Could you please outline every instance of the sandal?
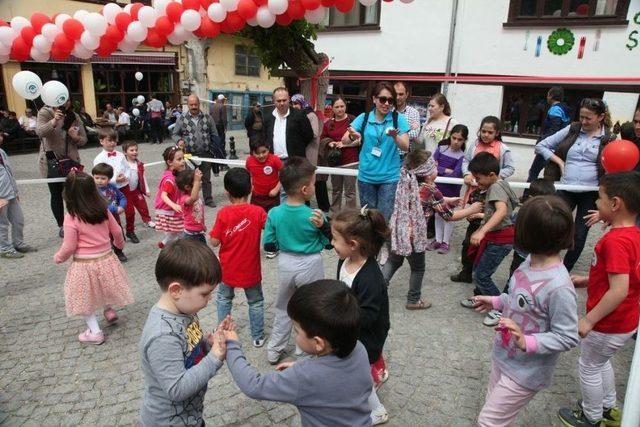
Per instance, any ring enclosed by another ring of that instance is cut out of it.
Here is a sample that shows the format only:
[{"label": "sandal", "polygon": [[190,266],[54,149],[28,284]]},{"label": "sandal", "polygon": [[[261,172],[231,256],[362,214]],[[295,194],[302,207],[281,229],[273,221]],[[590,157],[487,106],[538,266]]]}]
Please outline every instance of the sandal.
[{"label": "sandal", "polygon": [[419,302],[413,303],[407,303],[404,307],[408,310],[421,310],[430,308],[433,305],[429,302],[426,302],[422,300],[417,301]]}]

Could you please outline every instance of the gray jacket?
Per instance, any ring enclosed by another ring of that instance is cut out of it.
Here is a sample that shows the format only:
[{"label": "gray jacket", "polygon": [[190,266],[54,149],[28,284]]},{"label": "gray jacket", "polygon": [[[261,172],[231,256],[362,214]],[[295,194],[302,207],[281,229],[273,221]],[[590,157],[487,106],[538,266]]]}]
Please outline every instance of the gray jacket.
[{"label": "gray jacket", "polygon": [[[54,109],[51,107],[44,107],[39,110],[37,117],[36,133],[41,139],[40,150],[38,160],[40,173],[42,177],[47,178],[46,151],[53,151],[57,157],[66,155],[73,160],[80,163],[80,159],[78,147],[84,146],[87,142],[87,135],[83,124],[79,116],[75,112],[76,120],[73,125],[78,127],[78,132],[80,139],[76,141],[69,137],[66,131],[62,130],[64,119],[54,125]],[[68,151],[65,143],[68,142]]]},{"label": "gray jacket", "polygon": [[4,150],[0,149],[0,157],[2,161],[0,163],[0,199],[4,199],[9,200],[16,198],[18,195],[18,190],[16,181],[14,177],[9,163],[7,154]]}]

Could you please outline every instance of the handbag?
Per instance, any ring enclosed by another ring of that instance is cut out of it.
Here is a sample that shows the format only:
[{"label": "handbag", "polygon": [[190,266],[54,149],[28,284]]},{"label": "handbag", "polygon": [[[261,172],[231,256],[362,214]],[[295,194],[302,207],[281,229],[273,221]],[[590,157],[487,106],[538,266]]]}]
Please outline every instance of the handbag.
[{"label": "handbag", "polygon": [[65,154],[61,156],[57,156],[54,151],[45,151],[45,153],[47,164],[47,178],[61,178],[65,177],[74,169],[77,171],[83,171],[84,167],[83,165],[68,157],[68,140],[66,140],[65,147]]}]

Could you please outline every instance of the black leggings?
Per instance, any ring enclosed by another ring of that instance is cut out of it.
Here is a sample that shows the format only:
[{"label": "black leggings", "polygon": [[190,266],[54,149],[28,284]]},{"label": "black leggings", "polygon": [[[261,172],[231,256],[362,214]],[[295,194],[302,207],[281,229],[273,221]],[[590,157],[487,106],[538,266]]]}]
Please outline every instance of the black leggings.
[{"label": "black leggings", "polygon": [[55,219],[57,223],[58,227],[62,227],[64,219],[64,212],[63,193],[64,183],[48,183],[48,185],[51,197],[50,202],[52,212]]}]

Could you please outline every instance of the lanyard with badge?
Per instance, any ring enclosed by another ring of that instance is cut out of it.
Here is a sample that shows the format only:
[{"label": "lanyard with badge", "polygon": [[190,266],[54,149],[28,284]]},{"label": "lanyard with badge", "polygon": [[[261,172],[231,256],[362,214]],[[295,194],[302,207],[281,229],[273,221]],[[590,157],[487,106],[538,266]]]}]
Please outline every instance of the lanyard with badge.
[{"label": "lanyard with badge", "polygon": [[[384,125],[386,121],[386,117],[382,123],[374,122],[375,126],[376,138],[376,145],[372,148],[371,153],[374,157],[380,158],[382,154],[381,144],[386,132],[385,131]],[[378,130],[382,127],[382,131]]]}]

